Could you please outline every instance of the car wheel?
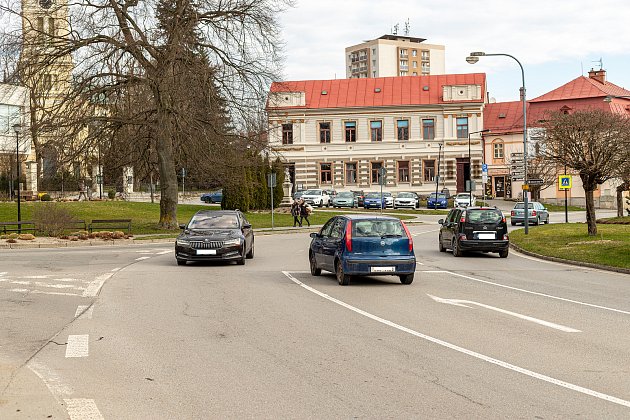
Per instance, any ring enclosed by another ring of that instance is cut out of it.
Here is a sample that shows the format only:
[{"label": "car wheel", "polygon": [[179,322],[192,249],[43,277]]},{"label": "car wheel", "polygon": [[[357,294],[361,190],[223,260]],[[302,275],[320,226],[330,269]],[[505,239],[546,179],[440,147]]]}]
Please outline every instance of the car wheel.
[{"label": "car wheel", "polygon": [[534,223],[535,226],[538,226],[540,223],[540,219],[541,218],[537,217],[535,222]]},{"label": "car wheel", "polygon": [[410,273],[412,274],[402,275],[399,276],[399,277],[402,284],[408,285],[412,283],[414,279],[414,273]]},{"label": "car wheel", "polygon": [[339,285],[345,286],[349,284],[350,282],[350,276],[344,273],[343,268],[343,264],[339,261],[338,261],[335,268],[336,275]]},{"label": "car wheel", "polygon": [[549,217],[548,215],[544,223],[547,224],[549,224]]},{"label": "car wheel", "polygon": [[249,259],[253,259],[254,257],[254,243],[252,240],[252,244],[250,250],[246,255],[246,258]]},{"label": "car wheel", "polygon": [[441,252],[445,252],[446,250],[446,249],[443,245],[442,238],[441,234],[439,237],[439,245],[438,243],[439,251]]},{"label": "car wheel", "polygon": [[177,264],[178,266],[185,265],[186,265],[186,260],[178,259],[177,260]]},{"label": "car wheel", "polygon": [[509,248],[506,248],[506,249],[499,252],[500,259],[501,258],[507,258],[509,253]]},{"label": "car wheel", "polygon": [[245,265],[246,259],[246,254],[245,249],[243,249],[241,257],[237,260],[237,264],[240,265]]},{"label": "car wheel", "polygon": [[452,252],[454,257],[460,257],[464,254],[463,253],[459,245],[459,241],[456,239],[453,240],[452,248]]},{"label": "car wheel", "polygon": [[319,208],[323,207],[323,199],[318,205],[318,207],[321,207]]},{"label": "car wheel", "polygon": [[312,276],[320,276],[321,274],[321,269],[317,267],[317,265],[316,260],[314,254],[311,253],[309,257],[310,267],[310,271]]}]

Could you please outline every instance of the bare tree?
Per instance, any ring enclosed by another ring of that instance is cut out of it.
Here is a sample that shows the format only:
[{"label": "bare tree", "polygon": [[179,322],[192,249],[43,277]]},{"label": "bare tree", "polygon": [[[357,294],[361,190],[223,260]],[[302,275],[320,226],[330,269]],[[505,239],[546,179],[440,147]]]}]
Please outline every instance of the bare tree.
[{"label": "bare tree", "polygon": [[[49,34],[44,63],[32,63],[29,69],[38,75],[47,62],[71,55],[77,65],[73,74],[72,93],[63,101],[77,109],[90,109],[95,100],[102,101],[109,110],[96,118],[104,123],[101,132],[120,133],[126,129],[128,138],[137,133],[139,145],[152,144],[146,149],[155,154],[161,186],[160,225],[166,228],[175,228],[177,224],[177,156],[227,157],[231,148],[230,138],[214,119],[223,114],[238,123],[251,109],[260,107],[266,96],[268,84],[277,77],[280,44],[277,18],[280,12],[291,5],[289,0],[148,0],[105,0],[98,2],[77,2],[68,5],[68,19],[64,25],[70,29]],[[211,137],[213,130],[217,150],[206,149],[204,153],[186,152],[193,136]],[[143,94],[143,107],[121,115],[112,111],[123,101],[132,104],[134,94]],[[14,0],[3,0],[0,11],[22,16]],[[215,112],[202,116],[198,106],[200,97],[206,110],[214,106]]]},{"label": "bare tree", "polygon": [[552,114],[544,125],[545,133],[542,141],[543,151],[546,157],[561,165],[565,165],[579,174],[584,188],[586,200],[586,215],[589,235],[596,235],[597,231],[593,193],[598,185],[618,175],[617,171],[627,156],[627,152],[630,147],[630,118],[625,115],[615,114],[598,110],[587,110],[569,114],[559,113]]}]

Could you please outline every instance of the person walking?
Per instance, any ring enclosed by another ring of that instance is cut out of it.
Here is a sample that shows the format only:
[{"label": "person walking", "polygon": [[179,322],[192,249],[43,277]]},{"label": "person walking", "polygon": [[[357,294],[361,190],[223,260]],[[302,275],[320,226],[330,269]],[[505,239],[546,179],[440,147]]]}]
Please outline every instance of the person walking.
[{"label": "person walking", "polygon": [[300,226],[302,226],[304,219],[309,227],[310,227],[310,222],[308,218],[310,214],[310,212],[308,208],[308,204],[302,199],[299,206],[300,212]]},{"label": "person walking", "polygon": [[293,227],[297,227],[295,226],[298,225],[302,228],[302,224],[299,219],[300,213],[300,204],[298,200],[294,200],[291,206],[291,214],[293,217]]}]

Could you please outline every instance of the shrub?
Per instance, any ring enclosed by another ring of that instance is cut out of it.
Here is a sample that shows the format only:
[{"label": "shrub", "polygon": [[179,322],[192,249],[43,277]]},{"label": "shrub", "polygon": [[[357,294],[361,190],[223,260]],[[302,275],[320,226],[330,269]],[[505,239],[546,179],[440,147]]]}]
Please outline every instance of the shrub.
[{"label": "shrub", "polygon": [[107,193],[109,199],[114,199],[116,194],[117,193],[113,190],[109,190]]},{"label": "shrub", "polygon": [[48,194],[46,193],[42,195],[41,194],[40,200],[45,202],[49,202],[52,201],[52,197]]},{"label": "shrub", "polygon": [[33,220],[39,231],[44,235],[53,237],[62,235],[64,232],[74,219],[71,213],[67,208],[55,203],[44,203],[35,207],[33,214]]},{"label": "shrub", "polygon": [[35,238],[35,236],[31,234],[20,234],[18,237],[19,240],[34,240]]}]

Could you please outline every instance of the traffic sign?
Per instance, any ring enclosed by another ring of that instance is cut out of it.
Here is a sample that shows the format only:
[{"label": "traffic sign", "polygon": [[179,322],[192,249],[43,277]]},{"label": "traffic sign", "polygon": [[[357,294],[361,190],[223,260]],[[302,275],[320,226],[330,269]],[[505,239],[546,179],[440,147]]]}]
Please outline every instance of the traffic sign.
[{"label": "traffic sign", "polygon": [[544,184],[544,180],[539,178],[531,178],[527,180],[527,184],[530,185],[535,186],[542,185]]},{"label": "traffic sign", "polygon": [[511,179],[513,181],[522,181],[524,180],[524,176],[512,176]]},{"label": "traffic sign", "polygon": [[482,163],[482,171],[483,173],[487,173],[488,171],[488,165],[484,163],[483,165]]},{"label": "traffic sign", "polygon": [[561,190],[567,190],[572,188],[572,176],[570,175],[559,175],[558,180],[558,188]]},{"label": "traffic sign", "polygon": [[277,180],[275,171],[267,174],[267,181],[268,187],[273,188],[277,186]]}]

